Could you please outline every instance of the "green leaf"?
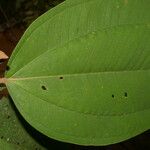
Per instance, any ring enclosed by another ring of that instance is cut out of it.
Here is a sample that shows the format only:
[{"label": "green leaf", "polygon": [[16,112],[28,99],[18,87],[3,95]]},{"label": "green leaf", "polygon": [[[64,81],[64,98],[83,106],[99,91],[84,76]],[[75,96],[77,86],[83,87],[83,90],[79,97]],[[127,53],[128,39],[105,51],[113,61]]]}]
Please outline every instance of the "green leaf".
[{"label": "green leaf", "polygon": [[3,150],[17,150],[15,149],[20,150],[22,149],[18,149],[18,147],[12,144],[10,144],[6,142],[5,141],[0,139],[0,148]]},{"label": "green leaf", "polygon": [[119,142],[125,140],[143,132],[150,128],[150,49],[150,7],[148,0],[79,0],[71,1],[68,0],[37,19],[27,30],[14,51],[9,61],[10,70],[6,74],[8,89],[17,107],[26,120],[34,127],[43,133],[52,138],[68,142],[84,145],[106,145]]},{"label": "green leaf", "polygon": [[[11,147],[12,149],[13,145],[18,148],[16,149],[18,150],[38,149],[44,149],[43,147],[39,145],[35,139],[28,133],[26,129],[23,125],[18,118],[14,109],[13,106],[8,98],[2,98],[0,101],[0,136],[0,140],[1,140],[10,144]],[[0,149],[5,150],[7,149],[5,147],[5,149],[0,146]]]}]

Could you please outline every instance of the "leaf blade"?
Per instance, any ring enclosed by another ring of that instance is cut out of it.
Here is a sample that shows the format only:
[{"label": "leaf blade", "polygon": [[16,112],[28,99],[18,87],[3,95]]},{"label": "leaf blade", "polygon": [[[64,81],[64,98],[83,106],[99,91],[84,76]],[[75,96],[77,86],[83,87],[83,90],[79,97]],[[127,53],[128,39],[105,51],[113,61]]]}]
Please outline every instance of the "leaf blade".
[{"label": "leaf blade", "polygon": [[[150,86],[149,84],[150,80],[150,31],[149,24],[150,18],[149,13],[149,6],[146,1],[139,1],[135,0],[126,2],[121,0],[101,0],[86,0],[80,1],[67,1],[55,9],[49,12],[34,23],[24,36],[15,51],[9,62],[11,69],[6,75],[8,78],[7,86],[10,93],[13,98],[16,105],[27,121],[37,129],[48,136],[59,140],[86,145],[106,145],[122,141],[134,136],[150,128],[149,112],[150,104],[149,100],[150,96],[149,92]],[[27,59],[21,59],[23,55]]]}]

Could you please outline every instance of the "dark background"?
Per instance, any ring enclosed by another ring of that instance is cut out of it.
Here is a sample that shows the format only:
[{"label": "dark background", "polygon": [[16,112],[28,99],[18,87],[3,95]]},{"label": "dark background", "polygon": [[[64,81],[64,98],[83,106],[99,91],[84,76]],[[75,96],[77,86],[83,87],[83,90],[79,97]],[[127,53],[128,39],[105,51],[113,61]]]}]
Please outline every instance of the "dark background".
[{"label": "dark background", "polygon": [[[0,0],[0,50],[4,51],[9,56],[10,56],[14,48],[22,35],[28,26],[39,16],[51,8],[54,7],[60,3],[64,1],[65,0]],[[15,109],[17,115],[24,127],[30,135],[34,137],[37,141],[47,149],[55,150],[59,149],[84,150],[150,150],[150,132],[148,131],[136,137],[121,143],[115,144],[109,146],[97,147],[79,146],[71,144],[64,143],[53,140],[41,134],[33,128],[24,120],[15,107],[11,99],[8,94],[7,90],[3,90],[0,94],[0,98],[4,96],[9,98],[13,106],[13,109]],[[6,68],[7,61],[5,62],[0,64],[0,76],[3,76],[4,72]]]}]

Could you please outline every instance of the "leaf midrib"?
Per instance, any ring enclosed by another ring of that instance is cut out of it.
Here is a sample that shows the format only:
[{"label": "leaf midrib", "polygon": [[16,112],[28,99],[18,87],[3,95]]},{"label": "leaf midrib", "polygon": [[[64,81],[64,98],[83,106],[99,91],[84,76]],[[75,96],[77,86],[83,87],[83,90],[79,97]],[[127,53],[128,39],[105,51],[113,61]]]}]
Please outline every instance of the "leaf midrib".
[{"label": "leaf midrib", "polygon": [[70,74],[61,74],[57,75],[41,76],[25,77],[14,77],[6,78],[7,81],[11,81],[22,80],[27,80],[38,79],[51,78],[68,77],[83,76],[91,75],[106,74],[115,73],[113,74],[118,73],[124,73],[139,72],[150,72],[150,69],[140,69],[136,70],[126,70],[116,71],[118,70],[114,71],[108,71],[92,72],[78,73],[72,74],[74,73]]}]

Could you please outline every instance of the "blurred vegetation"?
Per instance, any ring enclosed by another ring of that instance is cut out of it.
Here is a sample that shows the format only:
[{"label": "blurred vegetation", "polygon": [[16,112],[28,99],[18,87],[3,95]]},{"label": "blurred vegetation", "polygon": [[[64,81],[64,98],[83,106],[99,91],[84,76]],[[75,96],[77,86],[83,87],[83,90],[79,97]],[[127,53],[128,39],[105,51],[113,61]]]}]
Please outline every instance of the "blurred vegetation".
[{"label": "blurred vegetation", "polygon": [[28,133],[24,126],[20,121],[19,119],[21,119],[16,115],[18,115],[13,104],[10,100],[11,99],[6,98],[2,98],[1,100],[0,107],[0,140],[2,140],[10,144],[12,144],[19,147],[17,147],[17,150],[34,149],[38,148],[39,149],[44,150],[44,147],[43,147]]},{"label": "blurred vegetation", "polygon": [[64,1],[65,0],[0,0],[0,31],[3,30],[5,30],[5,28],[16,25],[17,24],[21,24],[27,27],[33,21],[39,16],[51,8],[54,7],[60,3]]}]

